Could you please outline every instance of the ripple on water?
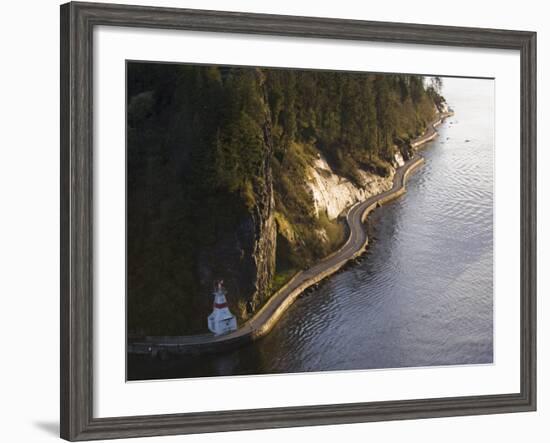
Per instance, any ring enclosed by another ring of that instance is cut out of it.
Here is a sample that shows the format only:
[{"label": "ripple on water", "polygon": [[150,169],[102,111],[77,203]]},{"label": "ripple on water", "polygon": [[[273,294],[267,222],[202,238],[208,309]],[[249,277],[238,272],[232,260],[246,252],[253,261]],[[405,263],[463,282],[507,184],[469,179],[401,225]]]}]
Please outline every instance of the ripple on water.
[{"label": "ripple on water", "polygon": [[[265,338],[264,347],[280,341],[305,353],[293,355],[286,363],[287,370],[355,369],[450,364],[485,363],[492,361],[492,251],[493,195],[492,142],[490,129],[466,142],[460,132],[444,143],[433,143],[425,151],[427,164],[409,179],[407,196],[374,212],[370,218],[374,235],[366,260],[331,279],[308,297],[300,300],[272,335]],[[312,317],[307,335],[298,335],[294,328],[297,317],[308,317],[316,308],[321,315]],[[440,141],[457,129],[457,125],[441,128]],[[468,119],[462,118],[460,126],[467,131]],[[269,360],[264,362],[269,372]]]}]

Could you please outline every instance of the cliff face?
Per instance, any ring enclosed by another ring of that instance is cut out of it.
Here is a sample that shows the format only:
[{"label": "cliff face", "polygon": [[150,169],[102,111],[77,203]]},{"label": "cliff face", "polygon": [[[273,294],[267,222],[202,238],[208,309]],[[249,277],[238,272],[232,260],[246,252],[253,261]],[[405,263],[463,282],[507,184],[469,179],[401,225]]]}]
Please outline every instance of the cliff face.
[{"label": "cliff face", "polygon": [[233,203],[240,207],[236,212],[243,214],[235,223],[220,227],[216,240],[206,247],[201,248],[199,252],[198,265],[201,293],[209,295],[214,281],[223,280],[228,293],[227,298],[231,310],[237,317],[239,323],[245,320],[259,307],[269,294],[275,270],[276,233],[276,225],[274,217],[274,204],[273,175],[271,164],[273,148],[271,134],[271,120],[268,108],[264,107],[264,116],[262,148],[263,158],[255,179],[252,184],[253,204],[248,207],[242,199]]},{"label": "cliff face", "polygon": [[[348,179],[335,173],[323,157],[319,154],[319,158],[315,160],[309,171],[307,186],[312,195],[314,210],[317,218],[321,212],[326,211],[329,220],[334,220],[346,209],[359,201],[362,201],[372,196],[385,191],[391,188],[395,169],[391,168],[390,173],[386,178],[363,170],[358,171],[361,178],[361,185],[355,184]],[[398,166],[403,164],[403,160],[401,156],[396,157],[396,163]]]},{"label": "cliff face", "polygon": [[198,273],[200,281],[200,292],[206,301],[205,306],[205,312],[211,304],[211,293],[214,281],[222,280],[228,292],[227,299],[231,309],[240,322],[247,317],[247,310],[255,310],[268,294],[273,276],[275,264],[275,252],[276,232],[273,214],[273,203],[272,180],[269,173],[266,177],[266,183],[257,187],[259,198],[257,204],[244,215],[235,226],[228,226],[219,233],[215,242],[202,248],[199,252],[198,261]]}]

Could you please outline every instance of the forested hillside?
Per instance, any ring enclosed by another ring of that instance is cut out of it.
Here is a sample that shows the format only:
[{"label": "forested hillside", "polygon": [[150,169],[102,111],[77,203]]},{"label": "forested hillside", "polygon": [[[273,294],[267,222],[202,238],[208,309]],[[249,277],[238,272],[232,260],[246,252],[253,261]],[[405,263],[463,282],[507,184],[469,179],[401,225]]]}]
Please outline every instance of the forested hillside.
[{"label": "forested hillside", "polygon": [[306,185],[311,165],[322,155],[337,174],[350,180],[358,187],[363,186],[361,170],[389,178],[394,171],[395,154],[408,155],[407,142],[424,131],[444,99],[439,95],[440,79],[428,81],[419,76],[250,68],[143,63],[127,63],[127,178],[128,325],[130,334],[165,335],[204,332],[212,301],[210,291],[215,280],[224,279],[231,308],[241,322],[254,313],[266,298],[291,275],[334,250],[346,238],[342,220],[315,213],[311,193]]}]

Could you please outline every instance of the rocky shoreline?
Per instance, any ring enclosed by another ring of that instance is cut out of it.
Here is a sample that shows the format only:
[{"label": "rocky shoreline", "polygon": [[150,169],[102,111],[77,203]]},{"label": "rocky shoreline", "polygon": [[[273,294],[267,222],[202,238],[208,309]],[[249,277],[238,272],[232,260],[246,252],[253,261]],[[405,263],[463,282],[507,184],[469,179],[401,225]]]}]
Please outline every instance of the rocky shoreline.
[{"label": "rocky shoreline", "polygon": [[[369,241],[362,225],[369,213],[374,209],[397,198],[405,192],[405,184],[408,176],[425,161],[422,156],[415,154],[398,168],[392,178],[393,186],[350,207],[347,213],[346,220],[350,229],[350,234],[345,244],[336,251],[311,268],[299,272],[288,282],[267,300],[254,316],[240,327],[237,331],[221,336],[206,334],[189,336],[147,337],[137,340],[129,340],[128,353],[165,357],[171,354],[188,354],[226,351],[266,336],[289,307],[303,291],[336,272],[351,260],[362,254]],[[439,113],[436,120],[429,125],[425,133],[409,144],[414,151],[420,146],[434,139],[437,135],[436,127],[454,113],[450,112]]]}]

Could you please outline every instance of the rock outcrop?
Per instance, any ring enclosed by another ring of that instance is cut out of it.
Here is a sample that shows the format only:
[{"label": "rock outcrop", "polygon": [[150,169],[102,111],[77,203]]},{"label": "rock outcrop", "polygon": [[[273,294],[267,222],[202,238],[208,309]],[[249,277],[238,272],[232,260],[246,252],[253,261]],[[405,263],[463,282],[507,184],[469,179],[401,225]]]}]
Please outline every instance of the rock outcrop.
[{"label": "rock outcrop", "polygon": [[252,184],[253,204],[250,208],[242,199],[234,203],[240,206],[234,211],[243,215],[233,225],[220,227],[217,240],[210,245],[201,248],[198,263],[201,292],[205,294],[210,293],[213,282],[222,279],[228,292],[227,299],[231,310],[237,317],[239,323],[249,317],[269,296],[275,268],[276,240],[277,235],[275,219],[273,181],[271,162],[273,150],[271,134],[271,119],[267,106],[263,128],[264,158],[257,178]]},{"label": "rock outcrop", "polygon": [[[310,169],[307,183],[313,199],[315,213],[318,216],[321,211],[326,211],[327,215],[330,220],[334,220],[345,210],[358,201],[362,201],[372,196],[390,189],[392,185],[392,181],[395,170],[391,168],[391,172],[387,177],[383,177],[370,172],[360,170],[359,173],[362,180],[362,186],[358,186],[346,178],[336,174],[324,158],[320,154]],[[398,164],[403,162],[402,156],[395,160]]]}]

